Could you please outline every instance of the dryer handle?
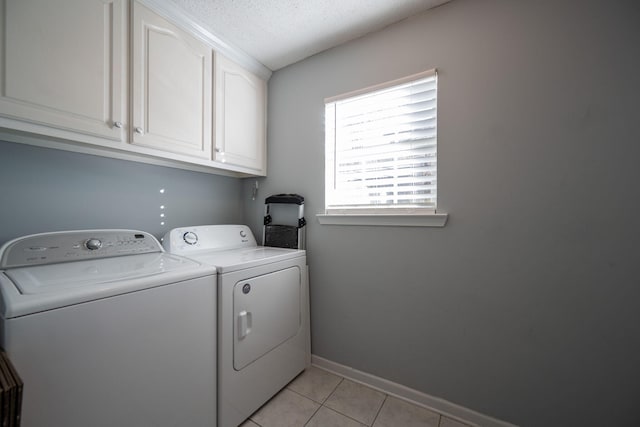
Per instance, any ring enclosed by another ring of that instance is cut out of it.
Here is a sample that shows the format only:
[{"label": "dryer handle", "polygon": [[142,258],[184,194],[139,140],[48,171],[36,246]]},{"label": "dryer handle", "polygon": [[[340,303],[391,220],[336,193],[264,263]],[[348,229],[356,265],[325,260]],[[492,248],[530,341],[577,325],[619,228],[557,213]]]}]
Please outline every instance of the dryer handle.
[{"label": "dryer handle", "polygon": [[251,331],[252,325],[252,312],[242,311],[238,315],[238,338],[241,339],[245,338]]}]

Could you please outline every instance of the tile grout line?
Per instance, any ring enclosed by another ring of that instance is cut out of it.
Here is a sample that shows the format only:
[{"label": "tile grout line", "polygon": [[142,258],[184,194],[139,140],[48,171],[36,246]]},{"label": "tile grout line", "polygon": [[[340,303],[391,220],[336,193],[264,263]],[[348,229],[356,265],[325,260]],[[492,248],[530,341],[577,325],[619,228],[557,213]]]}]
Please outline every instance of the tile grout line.
[{"label": "tile grout line", "polygon": [[362,425],[365,425],[358,420],[348,415],[343,413],[338,410],[325,405],[325,404],[338,388],[345,380],[345,378],[341,376],[340,375],[340,380],[332,390],[327,396],[322,403],[321,406],[329,410],[349,419]]},{"label": "tile grout line", "polygon": [[[361,425],[369,427],[372,427],[380,412],[384,403],[389,395],[385,393],[381,392],[384,396],[382,403],[378,409],[375,416],[370,425],[349,415],[342,413],[340,410],[332,408],[323,404],[323,406],[330,410],[339,414],[356,422]],[[325,403],[329,398],[337,389],[342,382],[346,380],[349,381],[346,377],[341,377],[341,381],[338,383],[334,389],[325,400]],[[365,387],[373,390],[372,388],[366,385],[362,385]],[[359,384],[358,382],[354,384]]]},{"label": "tile grout line", "polygon": [[[299,396],[309,400],[321,406],[323,405],[322,402],[319,402],[314,399],[299,392],[295,390],[289,389],[291,388],[286,388],[286,390],[287,390],[298,395]],[[285,389],[278,391],[278,394],[282,392]]]},{"label": "tile grout line", "polygon": [[[345,377],[339,376],[340,380],[333,388],[327,396],[320,404],[320,406],[313,415],[314,415],[323,407],[327,409],[353,421],[359,424],[364,426],[371,427],[357,419],[353,418],[353,417],[343,413],[338,410],[325,405],[325,404],[338,388],[346,379]],[[319,403],[311,398],[293,390],[289,389],[291,391],[295,392],[301,396],[311,400],[314,402]],[[382,407],[382,404],[376,414],[373,421],[374,423]],[[312,416],[305,424],[305,427],[311,420]],[[385,399],[383,400],[383,404],[388,396],[389,395],[385,394]]]},{"label": "tile grout line", "polygon": [[344,377],[340,377],[341,379],[327,396],[322,403],[323,406],[329,398],[333,395],[340,385],[341,384],[342,384],[345,379]]},{"label": "tile grout line", "polygon": [[356,419],[337,410],[329,407],[327,406],[322,405],[322,407],[323,407],[342,416],[359,424],[363,426],[370,427],[372,426],[368,426],[361,421]]},{"label": "tile grout line", "polygon": [[248,418],[246,418],[248,419],[243,422],[246,423],[248,421],[250,421],[255,424],[259,427],[263,427],[262,424],[259,423],[255,421],[250,417]]},{"label": "tile grout line", "polygon": [[[329,409],[332,409],[323,405],[335,391],[338,387],[344,380],[344,377],[340,377],[340,381],[336,385],[324,399],[320,403],[312,398],[294,390],[288,387],[288,385],[284,388],[304,398],[308,399],[313,402],[319,404],[318,408],[314,412],[308,420],[304,423],[303,427],[307,426],[309,423],[322,407]],[[339,413],[338,410],[334,412]],[[340,414],[343,415],[345,414]]]},{"label": "tile grout line", "polygon": [[384,396],[385,396],[382,402],[382,403],[378,409],[374,418],[371,425],[372,426],[374,425],[381,411],[384,404],[387,400],[389,396],[389,395],[385,393]]},{"label": "tile grout line", "polygon": [[278,392],[279,394],[282,390],[286,389],[290,391],[299,395],[300,396],[310,400],[321,405],[322,406],[324,406],[324,404],[328,399],[335,391],[339,385],[345,379],[341,377],[341,379],[337,384],[323,400],[321,401],[316,400],[309,396],[290,388],[288,385],[284,388]]},{"label": "tile grout line", "polygon": [[[321,403],[311,416],[303,425],[303,427],[307,426],[309,423],[318,412],[323,406]],[[310,400],[314,401],[311,399],[310,399]]]}]

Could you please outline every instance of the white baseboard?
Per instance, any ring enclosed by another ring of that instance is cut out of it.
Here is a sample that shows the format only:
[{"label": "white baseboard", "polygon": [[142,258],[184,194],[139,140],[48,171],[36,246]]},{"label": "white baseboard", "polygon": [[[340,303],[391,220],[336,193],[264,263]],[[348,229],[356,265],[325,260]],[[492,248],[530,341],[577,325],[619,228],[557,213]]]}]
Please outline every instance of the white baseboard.
[{"label": "white baseboard", "polygon": [[406,400],[418,405],[442,414],[448,417],[470,425],[481,427],[517,427],[516,425],[496,419],[437,397],[432,396],[393,382],[314,355],[311,358],[312,365],[325,370],[393,396]]}]

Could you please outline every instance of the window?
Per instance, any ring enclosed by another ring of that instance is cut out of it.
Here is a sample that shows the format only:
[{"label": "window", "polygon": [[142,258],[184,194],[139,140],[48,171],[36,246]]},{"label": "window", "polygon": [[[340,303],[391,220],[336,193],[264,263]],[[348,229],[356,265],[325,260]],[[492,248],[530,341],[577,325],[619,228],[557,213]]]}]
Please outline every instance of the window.
[{"label": "window", "polygon": [[434,69],[413,76],[325,100],[325,203],[326,215],[319,215],[321,222],[327,223],[325,217],[346,215],[372,218],[378,215],[401,216],[436,215],[437,199],[437,74]]}]

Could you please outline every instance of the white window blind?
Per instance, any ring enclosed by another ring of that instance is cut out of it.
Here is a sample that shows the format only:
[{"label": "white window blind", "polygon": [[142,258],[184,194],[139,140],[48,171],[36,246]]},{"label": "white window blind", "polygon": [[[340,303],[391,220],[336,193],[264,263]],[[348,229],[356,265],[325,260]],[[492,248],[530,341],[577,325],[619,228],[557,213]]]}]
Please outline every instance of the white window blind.
[{"label": "white window blind", "polygon": [[326,213],[408,214],[435,213],[437,196],[437,74],[434,69],[417,75],[325,100],[326,171]]}]

